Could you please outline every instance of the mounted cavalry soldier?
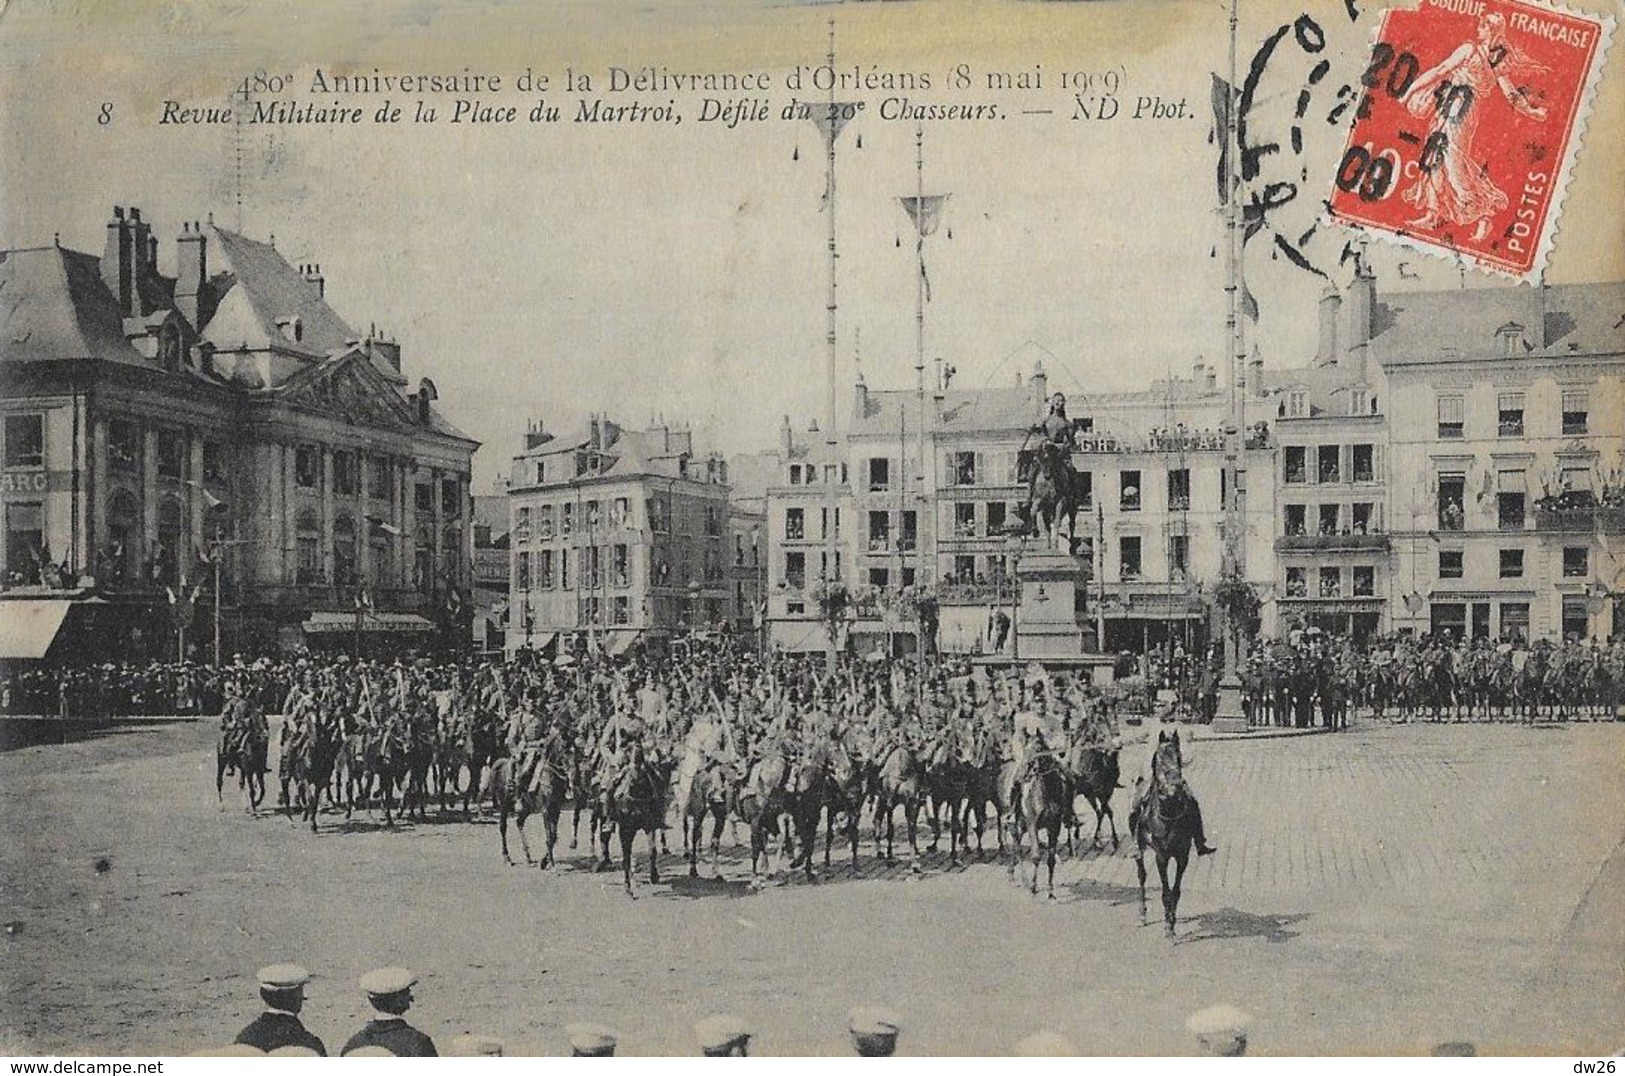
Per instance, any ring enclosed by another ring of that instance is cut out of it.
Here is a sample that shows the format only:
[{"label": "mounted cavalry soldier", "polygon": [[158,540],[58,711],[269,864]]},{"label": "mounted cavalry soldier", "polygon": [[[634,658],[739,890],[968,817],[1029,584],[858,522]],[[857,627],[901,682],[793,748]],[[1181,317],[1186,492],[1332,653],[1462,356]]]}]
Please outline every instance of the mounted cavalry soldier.
[{"label": "mounted cavalry soldier", "polygon": [[234,679],[229,681],[226,690],[226,700],[221,713],[221,729],[228,759],[256,757],[251,749],[256,745],[269,743],[269,726],[263,711],[246,697],[240,684]]}]

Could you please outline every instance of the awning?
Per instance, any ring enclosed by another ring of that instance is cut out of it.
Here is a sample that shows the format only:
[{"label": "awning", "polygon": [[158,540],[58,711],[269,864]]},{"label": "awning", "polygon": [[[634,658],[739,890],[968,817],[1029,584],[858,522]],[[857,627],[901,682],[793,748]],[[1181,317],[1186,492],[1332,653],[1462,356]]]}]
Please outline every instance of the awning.
[{"label": "awning", "polygon": [[[411,613],[369,612],[360,617],[359,630],[366,633],[409,633],[432,632],[434,625],[424,617]],[[331,612],[312,612],[303,623],[303,629],[306,634],[330,634],[353,633],[358,630],[357,615],[353,613]]]},{"label": "awning", "polygon": [[558,638],[559,632],[546,631],[532,634],[529,639],[528,645],[534,651],[539,654],[547,652],[554,644]]},{"label": "awning", "polygon": [[67,601],[33,600],[0,600],[0,659],[19,659],[38,660],[44,657],[59,631],[72,603]]},{"label": "awning", "polygon": [[606,652],[612,656],[618,656],[623,654],[632,647],[641,633],[634,631],[612,633],[606,642],[604,648]]}]

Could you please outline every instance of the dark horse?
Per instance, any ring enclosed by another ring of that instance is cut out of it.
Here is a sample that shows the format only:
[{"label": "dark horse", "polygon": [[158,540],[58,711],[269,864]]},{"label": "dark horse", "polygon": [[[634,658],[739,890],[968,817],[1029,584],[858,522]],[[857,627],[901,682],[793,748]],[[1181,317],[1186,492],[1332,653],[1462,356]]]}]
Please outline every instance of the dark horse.
[{"label": "dark horse", "polygon": [[1036,469],[1036,474],[1031,474],[1031,495],[1025,511],[1028,533],[1032,536],[1044,535],[1053,538],[1059,531],[1064,519],[1069,551],[1075,551],[1078,543],[1076,532],[1076,514],[1085,499],[1083,480],[1059,451],[1046,448],[1035,454],[1028,466]]},{"label": "dark horse", "polygon": [[600,831],[605,860],[608,856],[609,829],[611,824],[619,830],[625,891],[629,897],[635,897],[632,880],[632,851],[635,838],[640,830],[648,833],[650,864],[649,880],[652,885],[659,885],[658,858],[659,854],[658,839],[665,825],[670,795],[670,778],[676,762],[651,756],[640,743],[631,746],[625,767],[611,787],[605,790],[603,798],[605,824]]},{"label": "dark horse", "polygon": [[[1129,828],[1136,841],[1135,861],[1139,880],[1142,925],[1147,921],[1145,851],[1149,847],[1154,851],[1161,884],[1166,932],[1171,940],[1175,934],[1176,917],[1182,879],[1200,829],[1199,808],[1183,777],[1181,744],[1178,732],[1160,732],[1158,742],[1152,757],[1149,787],[1140,779],[1129,821]],[[1170,885],[1168,869],[1171,860],[1175,865],[1175,874]]]},{"label": "dark horse", "polygon": [[1037,895],[1040,862],[1047,857],[1049,899],[1054,900],[1054,872],[1061,829],[1070,814],[1074,793],[1072,779],[1054,752],[1042,751],[1032,760],[1028,772],[1020,778],[1016,796],[1014,855],[1010,869],[1020,857],[1023,827],[1032,837],[1033,871],[1030,893]]},{"label": "dark horse", "polygon": [[553,864],[563,803],[569,788],[569,758],[562,730],[555,725],[538,750],[519,759],[503,756],[486,766],[481,790],[482,798],[488,796],[498,815],[501,848],[504,860],[512,866],[507,837],[509,816],[514,817],[526,863],[535,866],[523,825],[531,814],[540,813],[544,827],[544,853],[539,865],[543,870]]},{"label": "dark horse", "polygon": [[223,729],[217,748],[217,799],[223,806],[223,789],[225,774],[235,772],[246,801],[246,809],[253,813],[263,801],[266,793],[265,777],[268,772],[269,737],[265,732],[252,726]]},{"label": "dark horse", "polygon": [[303,728],[289,738],[284,747],[284,786],[291,782],[297,788],[293,803],[288,804],[291,814],[295,803],[302,819],[309,824],[312,833],[317,832],[317,817],[321,795],[328,789],[343,743],[337,715],[313,713]]}]

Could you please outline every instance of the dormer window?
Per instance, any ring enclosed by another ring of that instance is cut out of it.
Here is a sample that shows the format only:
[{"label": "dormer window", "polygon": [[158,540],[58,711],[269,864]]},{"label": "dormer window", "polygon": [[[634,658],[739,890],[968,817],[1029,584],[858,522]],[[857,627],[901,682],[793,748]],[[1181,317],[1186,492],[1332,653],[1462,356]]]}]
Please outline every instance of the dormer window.
[{"label": "dormer window", "polygon": [[1292,418],[1301,418],[1308,417],[1309,411],[1307,391],[1302,389],[1294,389],[1287,392],[1285,417]]},{"label": "dormer window", "polygon": [[430,425],[432,414],[431,404],[438,398],[437,388],[429,378],[423,378],[420,382],[416,398],[416,405],[418,422],[423,425]]},{"label": "dormer window", "polygon": [[296,314],[277,318],[276,325],[286,339],[291,342],[298,343],[302,341],[303,332],[302,321]]},{"label": "dormer window", "polygon": [[1352,388],[1349,393],[1349,413],[1352,417],[1367,414],[1369,407],[1369,393],[1367,389],[1361,388]]}]

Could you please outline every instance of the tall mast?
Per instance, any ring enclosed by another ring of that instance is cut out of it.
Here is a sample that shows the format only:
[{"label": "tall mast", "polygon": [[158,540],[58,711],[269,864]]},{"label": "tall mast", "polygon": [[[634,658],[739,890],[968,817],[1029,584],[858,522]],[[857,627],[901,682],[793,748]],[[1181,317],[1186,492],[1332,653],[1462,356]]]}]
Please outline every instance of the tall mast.
[{"label": "tall mast", "polygon": [[[925,233],[923,213],[925,204],[923,190],[923,128],[916,126],[916,205],[922,215],[921,224],[916,230],[916,258],[917,262],[916,283],[916,378],[918,429],[918,463],[922,501],[926,486],[926,446],[924,309],[925,303],[925,277],[923,255]],[[917,564],[924,568],[924,550],[916,548]],[[918,548],[921,542],[921,529],[917,515],[915,539]],[[919,639],[919,655],[923,657],[923,639]],[[900,572],[899,585],[903,581]]]},{"label": "tall mast", "polygon": [[837,305],[836,154],[836,133],[838,129],[835,93],[835,22],[832,17],[829,21],[827,63],[831,73],[828,106],[826,146],[826,187],[828,199],[827,243],[828,263],[826,349],[826,442],[836,444]]},{"label": "tall mast", "polygon": [[[1240,459],[1244,440],[1241,396],[1237,386],[1246,360],[1240,312],[1241,298],[1241,191],[1237,170],[1241,168],[1235,97],[1239,11],[1239,0],[1230,0],[1228,23],[1229,36],[1228,79],[1226,86],[1226,142],[1222,157],[1230,163],[1226,171],[1226,323],[1229,349],[1228,380],[1229,415],[1225,454],[1224,534],[1221,564],[1221,582],[1238,584],[1242,581],[1241,558],[1242,524],[1239,495]],[[1242,719],[1238,665],[1237,629],[1227,608],[1220,606],[1219,624],[1223,649],[1223,667],[1219,687],[1216,718]]]}]

